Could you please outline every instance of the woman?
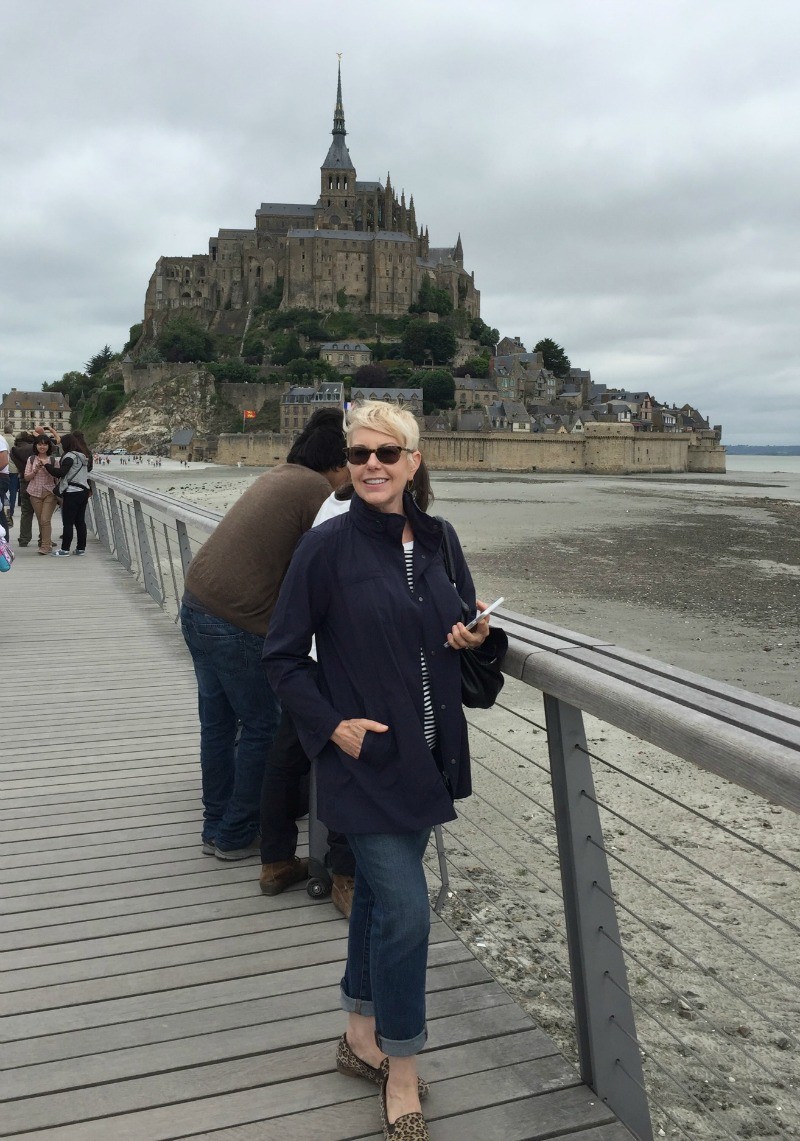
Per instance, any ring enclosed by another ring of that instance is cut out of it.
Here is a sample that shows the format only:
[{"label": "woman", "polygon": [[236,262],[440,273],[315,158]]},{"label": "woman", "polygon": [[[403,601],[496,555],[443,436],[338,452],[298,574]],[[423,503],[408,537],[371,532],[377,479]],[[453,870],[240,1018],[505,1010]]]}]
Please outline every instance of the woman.
[{"label": "woman", "polygon": [[[365,402],[348,415],[346,455],[355,492],[348,512],[308,532],[300,541],[284,582],[265,644],[264,657],[270,684],[295,719],[306,754],[317,759],[318,815],[329,829],[347,834],[357,865],[341,1004],[350,1016],[338,1048],[337,1068],[381,1084],[380,1105],[385,1138],[427,1138],[419,1101],[428,1088],[417,1077],[416,1055],[425,1043],[425,980],[430,911],[422,859],[432,826],[455,818],[453,799],[471,794],[467,732],[460,699],[460,649],[480,647],[489,634],[489,620],[481,620],[471,633],[462,625],[459,594],[472,608],[476,605],[474,588],[456,537],[452,534],[458,594],[447,576],[441,553],[441,524],[418,509],[408,489],[421,462],[418,424],[412,415],[383,402]],[[320,670],[315,679],[308,652],[315,634]]]},{"label": "woman", "polygon": [[24,478],[27,492],[39,525],[39,555],[49,555],[51,551],[52,516],[58,504],[53,492],[57,482],[58,462],[53,456],[54,448],[53,442],[47,435],[41,434],[34,437],[33,450],[26,463]]},{"label": "woman", "polygon": [[93,466],[91,454],[79,433],[67,434],[61,437],[62,456],[57,467],[49,464],[47,470],[59,477],[57,491],[62,497],[62,516],[63,528],[60,548],[52,552],[55,558],[69,555],[74,529],[77,535],[77,544],[74,554],[80,556],[86,553],[87,530],[85,520],[86,508],[90,495],[88,475]]}]

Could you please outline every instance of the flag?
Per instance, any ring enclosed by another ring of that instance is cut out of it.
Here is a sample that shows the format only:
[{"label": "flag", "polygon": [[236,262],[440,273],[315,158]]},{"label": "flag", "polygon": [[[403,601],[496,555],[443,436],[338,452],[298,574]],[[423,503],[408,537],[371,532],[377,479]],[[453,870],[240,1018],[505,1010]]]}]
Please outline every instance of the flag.
[{"label": "flag", "polygon": [[256,410],[251,409],[247,409],[243,411],[243,416],[245,420],[250,420],[256,418]]}]

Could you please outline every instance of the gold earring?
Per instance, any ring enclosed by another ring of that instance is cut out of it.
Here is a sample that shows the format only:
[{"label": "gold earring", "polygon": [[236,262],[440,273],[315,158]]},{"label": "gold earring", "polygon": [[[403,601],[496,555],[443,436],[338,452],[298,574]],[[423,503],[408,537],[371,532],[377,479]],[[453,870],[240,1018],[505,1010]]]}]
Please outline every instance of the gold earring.
[{"label": "gold earring", "polygon": [[407,482],[407,486],[406,490],[411,493],[413,489],[413,479],[409,479]]}]

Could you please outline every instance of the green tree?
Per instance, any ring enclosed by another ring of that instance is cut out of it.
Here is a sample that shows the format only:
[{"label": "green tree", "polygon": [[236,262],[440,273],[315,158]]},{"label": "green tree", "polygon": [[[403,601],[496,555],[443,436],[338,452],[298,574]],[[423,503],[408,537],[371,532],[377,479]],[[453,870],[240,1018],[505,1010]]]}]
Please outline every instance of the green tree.
[{"label": "green tree", "polygon": [[122,350],[123,355],[124,354],[133,348],[137,343],[141,337],[143,329],[143,325],[141,322],[131,326],[129,330],[129,337]]},{"label": "green tree", "polygon": [[416,301],[409,306],[409,313],[435,312],[441,316],[445,316],[453,313],[453,304],[449,294],[446,290],[434,286],[426,275],[421,284],[420,290]]},{"label": "green tree", "polygon": [[551,371],[556,377],[564,377],[568,375],[571,365],[564,349],[553,340],[548,337],[539,341],[534,347],[534,351],[542,353],[545,368]]},{"label": "green tree", "polygon": [[114,356],[110,346],[106,344],[100,352],[91,357],[84,367],[87,375],[93,376],[102,371],[110,363]]},{"label": "green tree", "polygon": [[423,387],[423,410],[426,415],[430,414],[440,409],[451,408],[455,407],[455,386],[453,377],[449,369],[430,369],[413,375],[410,382],[412,387]]},{"label": "green tree", "polygon": [[498,329],[488,326],[481,318],[477,317],[472,319],[469,332],[470,338],[478,341],[480,345],[493,349],[500,339]]},{"label": "green tree", "polygon": [[312,360],[302,356],[287,362],[286,367],[286,375],[295,383],[305,383],[317,380],[341,380],[341,374],[326,361]]},{"label": "green tree", "polygon": [[419,320],[411,322],[403,334],[402,347],[402,355],[418,365],[423,364],[430,358],[434,364],[443,364],[452,359],[456,349],[456,339],[452,329],[442,323],[432,324]]},{"label": "green tree", "polygon": [[220,362],[209,364],[208,369],[216,380],[234,383],[253,383],[259,380],[258,368],[234,357]]},{"label": "green tree", "polygon": [[214,337],[195,317],[188,314],[181,314],[172,318],[165,324],[156,341],[157,348],[164,360],[170,362],[202,362],[213,361],[215,354]]},{"label": "green tree", "polygon": [[490,375],[490,356],[482,356],[469,359],[465,364],[453,370],[455,375],[459,377],[485,378]]},{"label": "green tree", "polygon": [[392,385],[389,376],[389,372],[385,365],[379,364],[367,364],[359,367],[356,371],[353,379],[356,387],[386,387]]},{"label": "green tree", "polygon": [[282,365],[287,364],[291,361],[301,357],[302,353],[298,338],[294,333],[286,334],[281,333],[276,335],[273,340],[273,347],[271,353],[271,360],[273,364]]}]

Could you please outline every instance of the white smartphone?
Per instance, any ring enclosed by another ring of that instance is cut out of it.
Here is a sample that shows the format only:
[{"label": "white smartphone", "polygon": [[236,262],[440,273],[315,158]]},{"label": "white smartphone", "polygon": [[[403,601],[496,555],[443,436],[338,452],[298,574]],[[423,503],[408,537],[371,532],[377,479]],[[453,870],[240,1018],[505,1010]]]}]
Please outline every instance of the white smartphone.
[{"label": "white smartphone", "polygon": [[[477,614],[470,622],[466,624],[465,629],[469,630],[473,629],[482,618],[490,614],[503,604],[505,599],[503,595],[494,601],[482,611]],[[445,647],[449,646],[449,642],[445,642]]]}]

